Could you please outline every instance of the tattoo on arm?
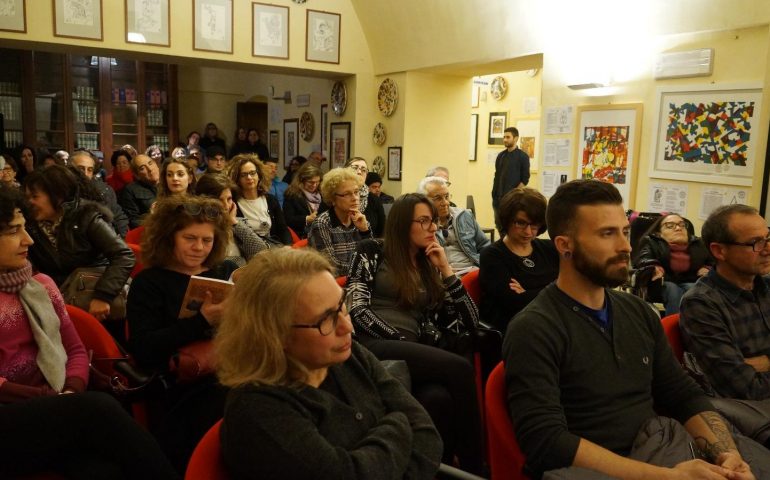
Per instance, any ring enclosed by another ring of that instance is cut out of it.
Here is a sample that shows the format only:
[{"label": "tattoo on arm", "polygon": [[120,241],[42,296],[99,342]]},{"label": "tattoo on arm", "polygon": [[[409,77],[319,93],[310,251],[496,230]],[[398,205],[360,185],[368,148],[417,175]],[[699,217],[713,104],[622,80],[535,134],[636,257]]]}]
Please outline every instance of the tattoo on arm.
[{"label": "tattoo on arm", "polygon": [[729,450],[735,450],[736,448],[733,440],[726,423],[720,415],[715,412],[708,411],[698,414],[714,435],[716,439],[713,443],[698,435],[694,440],[704,458],[712,462],[714,462],[720,454]]}]

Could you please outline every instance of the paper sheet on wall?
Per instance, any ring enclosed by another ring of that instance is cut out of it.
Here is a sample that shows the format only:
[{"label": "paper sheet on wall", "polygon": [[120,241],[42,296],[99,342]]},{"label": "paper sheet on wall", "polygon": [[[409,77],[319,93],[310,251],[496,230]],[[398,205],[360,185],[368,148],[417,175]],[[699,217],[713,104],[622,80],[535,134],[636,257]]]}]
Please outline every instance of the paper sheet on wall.
[{"label": "paper sheet on wall", "polygon": [[502,150],[487,150],[487,163],[493,166],[495,165],[497,156]]},{"label": "paper sheet on wall", "polygon": [[546,139],[544,142],[543,153],[544,163],[542,164],[546,167],[553,166],[569,166],[571,147],[571,139]]},{"label": "paper sheet on wall", "polygon": [[748,196],[747,190],[743,189],[720,187],[709,187],[703,189],[701,193],[701,201],[699,211],[699,218],[705,220],[712,211],[722,205],[741,204],[747,204]]},{"label": "paper sheet on wall", "polygon": [[569,181],[569,171],[565,170],[555,170],[551,171],[545,171],[541,172],[542,182],[541,192],[545,197],[550,198],[555,192],[558,186]]},{"label": "paper sheet on wall", "polygon": [[522,100],[523,111],[525,115],[533,115],[537,113],[538,104],[537,97],[524,97]]},{"label": "paper sheet on wall", "polygon": [[687,185],[681,184],[650,184],[649,199],[650,211],[657,212],[667,212],[676,213],[682,215],[686,215],[686,210],[688,193],[688,189]]},{"label": "paper sheet on wall", "polygon": [[546,121],[545,134],[570,134],[573,130],[573,106],[561,106],[559,107],[550,107],[545,109],[545,117]]}]

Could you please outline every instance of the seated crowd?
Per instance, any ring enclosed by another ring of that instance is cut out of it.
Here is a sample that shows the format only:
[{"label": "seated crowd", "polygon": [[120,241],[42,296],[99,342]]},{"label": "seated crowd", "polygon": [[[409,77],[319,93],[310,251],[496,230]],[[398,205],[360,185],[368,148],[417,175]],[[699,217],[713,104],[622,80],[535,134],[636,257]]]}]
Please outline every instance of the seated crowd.
[{"label": "seated crowd", "polygon": [[[207,124],[204,137],[194,131],[167,159],[156,145],[139,154],[128,144],[112,154],[109,175],[91,152],[81,150],[47,159],[28,146],[0,159],[0,318],[0,412],[8,429],[0,451],[0,476],[53,471],[75,478],[180,478],[200,438],[221,419],[221,456],[231,478],[434,478],[441,462],[478,475],[487,474],[480,386],[490,365],[505,363],[506,401],[529,478],[563,479],[770,478],[770,230],[755,208],[741,205],[718,208],[708,217],[698,238],[689,220],[677,214],[661,215],[645,233],[632,264],[654,269],[653,280],[660,282],[664,315],[679,313],[687,369],[677,363],[653,304],[617,289],[629,283],[632,260],[628,219],[616,187],[599,181],[577,180],[561,185],[549,201],[534,188],[520,187],[498,195],[496,207],[502,238],[492,244],[471,211],[453,204],[446,167],[431,168],[414,191],[394,198],[381,191],[382,180],[360,156],[324,173],[322,154],[294,158],[283,179],[256,130],[240,129],[229,156],[215,124]],[[113,398],[88,390],[89,356],[64,306],[84,272],[97,272],[91,295],[81,307],[100,321],[127,349],[135,365],[155,382],[143,393],[147,433]],[[191,379],[178,374],[181,351],[200,345],[217,361]],[[223,300],[207,289],[200,302],[188,302],[188,287],[197,277],[235,284]],[[384,366],[394,360],[406,363],[408,378],[398,380]]]}]

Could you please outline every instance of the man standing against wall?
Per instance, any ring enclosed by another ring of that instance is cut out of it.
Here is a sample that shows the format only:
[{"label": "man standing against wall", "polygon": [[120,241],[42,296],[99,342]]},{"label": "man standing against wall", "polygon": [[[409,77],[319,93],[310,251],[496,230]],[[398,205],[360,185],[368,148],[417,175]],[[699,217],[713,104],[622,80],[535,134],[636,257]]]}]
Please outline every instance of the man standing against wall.
[{"label": "man standing against wall", "polygon": [[530,160],[527,154],[518,148],[517,144],[519,136],[518,130],[514,127],[509,127],[504,130],[503,142],[506,149],[499,153],[496,159],[495,166],[495,172],[492,193],[492,204],[495,216],[495,222],[502,238],[504,234],[501,230],[497,211],[500,200],[508,191],[518,187],[522,187],[527,185],[530,177]]}]

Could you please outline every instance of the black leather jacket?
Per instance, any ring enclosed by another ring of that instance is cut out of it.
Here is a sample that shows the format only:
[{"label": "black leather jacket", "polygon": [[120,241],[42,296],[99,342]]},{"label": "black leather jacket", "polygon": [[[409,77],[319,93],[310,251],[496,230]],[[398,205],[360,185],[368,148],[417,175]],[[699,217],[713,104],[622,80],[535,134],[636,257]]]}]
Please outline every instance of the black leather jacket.
[{"label": "black leather jacket", "polygon": [[698,237],[690,236],[688,243],[688,247],[687,252],[690,256],[690,268],[687,272],[675,273],[670,269],[670,249],[667,241],[662,238],[656,232],[643,238],[640,243],[640,251],[635,264],[639,266],[654,264],[662,266],[665,271],[665,281],[676,283],[688,283],[695,282],[699,278],[697,272],[702,267],[712,267],[713,261],[703,241]]},{"label": "black leather jacket", "polygon": [[55,247],[36,222],[31,220],[26,229],[35,242],[29,249],[31,263],[37,270],[51,276],[59,286],[78,267],[108,266],[95,288],[94,298],[110,303],[120,292],[127,280],[136,261],[131,250],[117,234],[110,223],[112,216],[106,208],[94,202],[86,200],[75,200],[63,204],[64,214],[58,229]]}]

